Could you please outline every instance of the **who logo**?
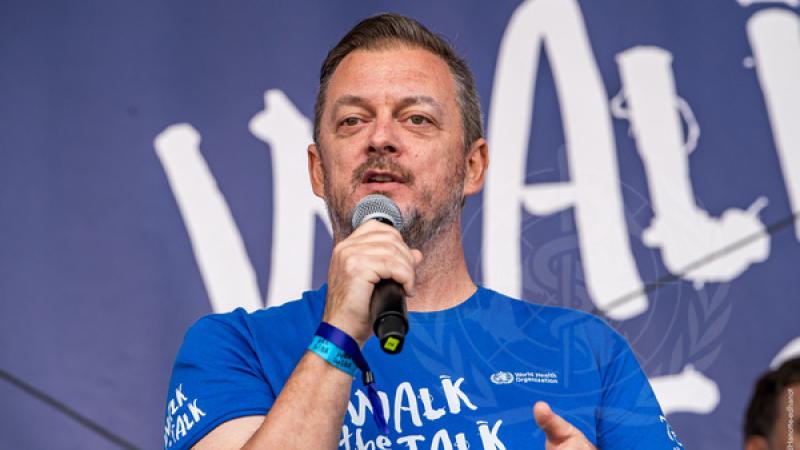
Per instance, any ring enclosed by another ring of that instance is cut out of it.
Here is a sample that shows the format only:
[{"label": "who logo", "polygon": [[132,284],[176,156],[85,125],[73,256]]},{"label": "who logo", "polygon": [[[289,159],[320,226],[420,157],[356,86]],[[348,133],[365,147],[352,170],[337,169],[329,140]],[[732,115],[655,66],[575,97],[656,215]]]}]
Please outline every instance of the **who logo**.
[{"label": "who logo", "polygon": [[498,385],[505,384],[509,384],[513,383],[514,379],[514,375],[510,372],[504,371],[500,371],[491,375],[490,378],[491,382]]}]

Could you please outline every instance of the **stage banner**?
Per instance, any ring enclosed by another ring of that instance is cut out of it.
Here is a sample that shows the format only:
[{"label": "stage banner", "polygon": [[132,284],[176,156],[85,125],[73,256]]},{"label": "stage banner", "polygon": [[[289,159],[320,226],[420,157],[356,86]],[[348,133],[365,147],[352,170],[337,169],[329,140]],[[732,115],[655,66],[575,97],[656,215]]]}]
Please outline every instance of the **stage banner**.
[{"label": "stage banner", "polygon": [[[581,309],[600,316],[629,340],[677,435],[688,449],[741,449],[743,417],[755,378],[763,371],[800,352],[800,126],[800,3],[796,0],[683,0],[369,1],[38,1],[6,0],[0,3],[0,449],[160,448],[176,439],[192,421],[164,424],[170,368],[187,328],[202,316],[241,307],[251,310],[283,304],[324,283],[332,241],[324,203],[310,192],[305,148],[312,140],[313,109],[321,60],[344,33],[362,18],[388,10],[412,16],[451,41],[475,73],[486,125],[491,163],[483,192],[467,200],[462,221],[466,259],[476,282],[526,301]],[[377,448],[375,443],[343,440],[341,448]],[[417,442],[418,450],[433,448],[431,442]]]}]

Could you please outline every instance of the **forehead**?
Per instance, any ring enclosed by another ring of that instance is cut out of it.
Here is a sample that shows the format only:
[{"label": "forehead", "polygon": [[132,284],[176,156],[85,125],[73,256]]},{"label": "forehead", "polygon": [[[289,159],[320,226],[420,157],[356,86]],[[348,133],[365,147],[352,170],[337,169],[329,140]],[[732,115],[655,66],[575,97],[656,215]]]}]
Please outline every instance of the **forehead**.
[{"label": "forehead", "polygon": [[341,62],[330,79],[326,95],[327,110],[338,97],[345,95],[361,97],[370,101],[377,102],[396,100],[412,96],[429,96],[447,107],[454,106],[456,99],[455,83],[448,66],[442,58],[424,49],[399,46],[386,49],[372,50],[356,50],[347,55]]}]

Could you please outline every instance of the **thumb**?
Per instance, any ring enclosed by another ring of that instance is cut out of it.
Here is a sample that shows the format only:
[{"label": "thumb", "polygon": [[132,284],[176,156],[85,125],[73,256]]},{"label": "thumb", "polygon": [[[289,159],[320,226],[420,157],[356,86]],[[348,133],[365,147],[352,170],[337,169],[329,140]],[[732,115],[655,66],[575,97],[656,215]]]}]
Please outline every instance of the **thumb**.
[{"label": "thumb", "polygon": [[535,419],[538,425],[545,433],[548,442],[555,444],[561,443],[575,435],[576,429],[568,422],[553,411],[547,403],[543,401],[539,401],[534,406],[533,411]]},{"label": "thumb", "polygon": [[415,260],[415,264],[419,264],[423,259],[423,255],[420,250],[415,249],[411,249],[411,252]]}]

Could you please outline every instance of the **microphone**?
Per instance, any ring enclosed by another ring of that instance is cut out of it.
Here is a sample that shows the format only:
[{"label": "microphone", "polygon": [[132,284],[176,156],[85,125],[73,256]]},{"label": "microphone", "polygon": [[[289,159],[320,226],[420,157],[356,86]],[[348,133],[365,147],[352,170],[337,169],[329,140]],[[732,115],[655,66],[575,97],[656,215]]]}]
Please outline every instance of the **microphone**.
[{"label": "microphone", "polygon": [[[397,354],[402,350],[405,337],[408,331],[407,307],[404,289],[399,283],[391,279],[382,279],[375,285],[370,302],[370,320],[373,324],[373,330],[380,343],[381,348],[388,354]],[[354,209],[352,220],[353,229],[368,221],[373,219],[394,227],[401,232],[403,228],[403,221],[398,207],[390,198],[379,194],[373,194],[365,197],[358,203]]]}]

